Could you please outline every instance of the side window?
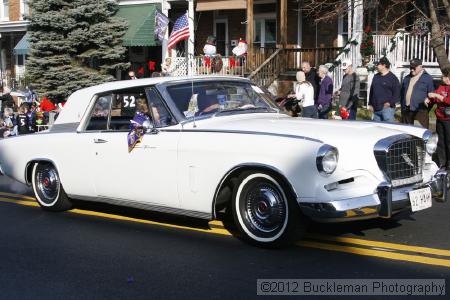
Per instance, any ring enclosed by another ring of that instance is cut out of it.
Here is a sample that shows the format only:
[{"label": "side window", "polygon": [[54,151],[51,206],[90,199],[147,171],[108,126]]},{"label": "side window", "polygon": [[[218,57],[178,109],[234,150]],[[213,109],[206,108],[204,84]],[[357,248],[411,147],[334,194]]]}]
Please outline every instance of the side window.
[{"label": "side window", "polygon": [[143,88],[134,88],[136,89],[121,90],[113,92],[112,97],[112,105],[111,118],[109,126],[109,130],[118,131],[126,131],[130,129],[130,122],[135,116],[138,111],[150,115],[148,108],[147,98],[145,92]]},{"label": "side window", "polygon": [[91,131],[96,130],[94,131],[101,130],[108,130],[108,121],[110,114],[111,102],[112,98],[111,95],[104,95],[98,97],[95,103],[94,108],[92,111],[90,119],[86,130]]},{"label": "side window", "polygon": [[149,89],[147,92],[150,108],[154,125],[157,128],[165,127],[177,124],[175,120],[172,116],[160,97],[154,89]]}]

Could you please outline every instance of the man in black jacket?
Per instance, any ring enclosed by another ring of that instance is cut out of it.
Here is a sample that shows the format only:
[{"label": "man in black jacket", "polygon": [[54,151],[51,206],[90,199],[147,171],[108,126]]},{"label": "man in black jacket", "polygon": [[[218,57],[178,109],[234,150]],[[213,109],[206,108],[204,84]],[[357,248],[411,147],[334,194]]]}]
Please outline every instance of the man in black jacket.
[{"label": "man in black jacket", "polygon": [[304,61],[303,63],[302,61],[302,70],[305,74],[306,80],[311,83],[314,89],[314,99],[316,103],[318,97],[320,86],[320,80],[321,80],[317,73],[316,69],[311,67],[310,63],[308,61]]}]

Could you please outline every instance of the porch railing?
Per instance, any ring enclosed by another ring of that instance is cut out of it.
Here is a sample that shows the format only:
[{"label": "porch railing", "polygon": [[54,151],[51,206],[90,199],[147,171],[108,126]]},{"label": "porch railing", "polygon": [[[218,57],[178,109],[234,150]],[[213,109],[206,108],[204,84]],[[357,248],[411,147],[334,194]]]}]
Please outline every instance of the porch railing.
[{"label": "porch railing", "polygon": [[313,66],[317,67],[330,61],[335,58],[340,48],[285,48],[284,51],[285,59],[284,61],[286,65],[284,66],[285,71],[297,71],[301,70],[301,65],[303,61],[307,61]]},{"label": "porch railing", "polygon": [[[403,67],[409,65],[409,61],[413,58],[420,58],[422,61],[424,66],[439,66],[431,44],[431,33],[424,35],[417,35],[410,33],[399,32],[395,36],[391,35],[375,35],[374,38],[375,49],[376,53],[372,56],[372,60],[378,60],[383,54],[383,49],[386,49],[386,54],[390,60],[391,64],[395,67]],[[449,59],[450,59],[449,45],[450,45],[450,37],[447,35],[444,39],[445,48]],[[391,53],[390,51],[391,46],[394,46]],[[393,37],[393,42],[390,41]]]}]

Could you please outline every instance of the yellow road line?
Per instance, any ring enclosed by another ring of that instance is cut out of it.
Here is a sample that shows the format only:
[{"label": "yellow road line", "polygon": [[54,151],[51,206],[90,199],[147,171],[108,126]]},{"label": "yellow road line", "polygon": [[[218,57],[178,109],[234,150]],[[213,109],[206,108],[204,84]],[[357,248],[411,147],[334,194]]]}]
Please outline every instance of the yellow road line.
[{"label": "yellow road line", "polygon": [[208,229],[197,228],[172,224],[153,221],[134,218],[117,215],[90,211],[78,209],[74,209],[69,211],[69,212],[78,214],[94,216],[104,218],[134,222],[161,226],[180,229],[210,233],[225,235],[232,235],[227,230],[218,228]]},{"label": "yellow road line", "polygon": [[40,205],[36,202],[34,202],[23,200],[12,199],[2,198],[0,196],[0,201],[2,202],[13,203],[28,206],[32,206],[37,207]]},{"label": "yellow road line", "polygon": [[360,239],[345,237],[328,236],[326,235],[312,234],[314,235],[307,235],[308,238],[312,238],[320,240],[339,242],[350,244],[367,246],[374,247],[399,250],[402,251],[406,251],[425,254],[429,254],[443,256],[450,256],[450,251],[448,250],[439,249],[424,247],[399,244]]},{"label": "yellow road line", "polygon": [[297,246],[327,250],[342,252],[360,255],[366,256],[379,257],[394,260],[404,261],[439,266],[450,267],[450,260],[435,258],[413,255],[398,253],[376,250],[355,247],[336,245],[316,242],[306,241],[301,241],[296,243]]},{"label": "yellow road line", "polygon": [[15,198],[26,199],[35,201],[35,197],[28,196],[19,194],[8,193],[4,192],[0,192],[0,195],[3,196],[7,196]]},{"label": "yellow road line", "polygon": [[[349,253],[366,256],[385,258],[395,260],[405,261],[438,266],[450,267],[450,260],[437,258],[426,257],[418,255],[405,254],[379,250],[362,248],[309,241],[301,241],[296,243],[296,246]],[[210,229],[204,229],[192,227],[171,224],[116,215],[77,209],[69,210],[70,213],[99,217],[109,219],[126,221],[160,226],[179,229],[230,236],[232,234],[225,229],[216,228]],[[338,241],[367,246],[375,246],[383,244],[382,248],[388,248],[387,245],[393,249],[410,251],[414,250],[421,249],[423,253],[443,255],[447,250],[436,249],[395,244],[341,237],[315,236],[330,241]],[[14,199],[0,198],[0,202],[4,202],[36,207],[39,206],[39,203]],[[213,225],[220,225],[219,221],[212,221]]]}]

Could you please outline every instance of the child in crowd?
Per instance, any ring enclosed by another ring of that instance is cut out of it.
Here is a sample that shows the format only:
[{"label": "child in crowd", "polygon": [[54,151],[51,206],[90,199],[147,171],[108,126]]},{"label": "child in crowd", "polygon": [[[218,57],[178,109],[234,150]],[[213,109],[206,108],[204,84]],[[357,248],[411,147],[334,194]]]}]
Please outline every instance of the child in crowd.
[{"label": "child in crowd", "polygon": [[7,130],[8,132],[8,130],[5,125],[4,122],[3,118],[0,117],[0,139],[5,137],[4,136],[4,135]]},{"label": "child in crowd", "polygon": [[14,116],[13,109],[8,107],[4,109],[3,120],[3,125],[7,130],[4,132],[3,136],[6,137],[10,136],[17,135],[17,127],[16,120]]},{"label": "child in crowd", "polygon": [[20,105],[19,109],[19,113],[17,117],[17,133],[20,135],[26,134],[30,133],[30,123],[31,123],[28,116],[28,104],[24,103]]}]

